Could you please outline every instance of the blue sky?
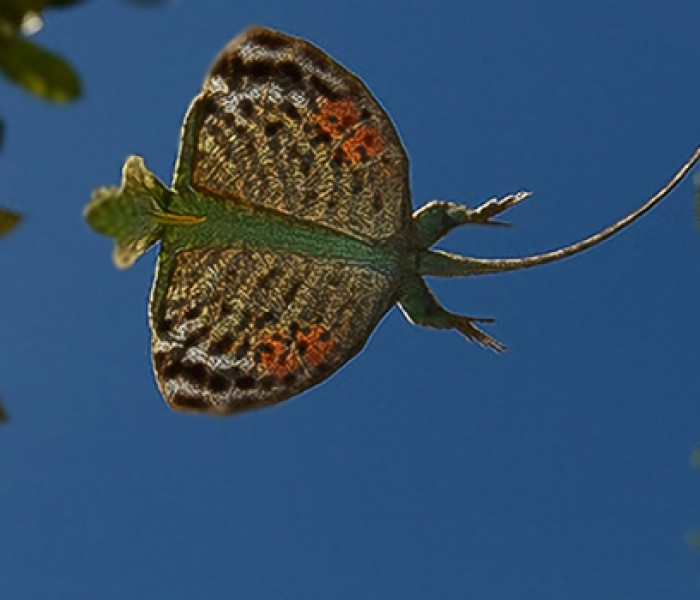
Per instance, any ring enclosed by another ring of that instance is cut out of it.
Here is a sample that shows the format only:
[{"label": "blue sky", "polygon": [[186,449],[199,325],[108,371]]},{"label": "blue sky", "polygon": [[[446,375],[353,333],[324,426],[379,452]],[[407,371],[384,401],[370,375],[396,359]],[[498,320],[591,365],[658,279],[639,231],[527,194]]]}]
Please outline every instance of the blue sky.
[{"label": "blue sky", "polygon": [[0,430],[0,589],[5,599],[237,598],[658,599],[696,599],[700,578],[700,555],[687,548],[683,536],[700,525],[700,474],[689,467],[688,456],[700,436],[700,313],[700,244],[689,181],[631,230],[586,255],[533,271],[473,279],[430,282],[441,300],[453,310],[499,319],[489,330],[510,348],[498,356],[466,342],[457,334],[414,328],[395,309],[383,320],[363,353],[328,382],[279,407],[223,420],[175,414],[160,399],[151,374],[146,309],[155,251],[124,273],[112,268],[110,242],[92,233],[80,219],[93,187],[117,183],[125,157],[138,153],[163,180],[170,179],[182,116],[215,55],[229,39],[253,23],[307,37],[363,78],[396,122],[411,159],[414,206],[435,198],[476,201],[526,188],[535,196],[509,214],[513,229],[456,231],[442,247],[476,256],[508,256],[544,250],[579,239],[636,207],[666,181],[700,141],[697,113],[700,85],[696,67],[700,6],[695,0],[564,3],[550,0],[446,2],[187,1],[154,10],[99,0],[49,15],[37,40],[69,57],[84,77],[85,98],[66,108],[47,106],[0,81],[6,140],[0,159],[0,204],[26,213],[22,228],[0,242],[1,314],[0,392],[12,420]]}]

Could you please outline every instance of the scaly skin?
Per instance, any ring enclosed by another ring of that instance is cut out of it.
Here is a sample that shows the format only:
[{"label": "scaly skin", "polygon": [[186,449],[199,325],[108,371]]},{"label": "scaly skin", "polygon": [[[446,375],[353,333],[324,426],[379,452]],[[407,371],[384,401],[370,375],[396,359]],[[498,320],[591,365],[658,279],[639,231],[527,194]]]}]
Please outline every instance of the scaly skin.
[{"label": "scaly skin", "polygon": [[141,158],[131,157],[124,166],[122,187],[97,189],[84,214],[92,228],[115,239],[115,263],[127,268],[155,242],[161,245],[150,305],[153,362],[159,388],[172,408],[222,415],[278,403],[324,380],[359,352],[384,314],[396,303],[415,324],[453,330],[497,352],[505,347],[477,327],[476,323],[490,320],[454,314],[442,308],[422,278],[426,275],[448,277],[503,272],[556,261],[596,245],[627,226],[667,195],[700,158],[699,148],[669,184],[643,206],[614,225],[574,245],[537,256],[509,259],[469,258],[431,250],[431,246],[456,227],[468,224],[504,225],[494,218],[529,197],[527,191],[488,201],[473,209],[453,202],[432,202],[411,214],[407,157],[392,123],[363,83],[311,43],[272,30],[253,28],[232,41],[218,57],[185,120],[172,189],[168,189],[146,169]]}]

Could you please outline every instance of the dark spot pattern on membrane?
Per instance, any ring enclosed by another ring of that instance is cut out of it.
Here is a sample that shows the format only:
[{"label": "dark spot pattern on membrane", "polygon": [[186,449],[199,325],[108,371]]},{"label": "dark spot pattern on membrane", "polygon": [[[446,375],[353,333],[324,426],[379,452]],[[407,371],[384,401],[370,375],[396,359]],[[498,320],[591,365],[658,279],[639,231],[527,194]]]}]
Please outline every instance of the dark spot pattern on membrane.
[{"label": "dark spot pattern on membrane", "polygon": [[256,383],[255,379],[249,375],[245,375],[240,377],[235,380],[235,385],[240,389],[245,390],[249,390],[254,388]]},{"label": "dark spot pattern on membrane", "polygon": [[208,383],[208,387],[211,391],[215,393],[219,393],[223,392],[228,389],[230,385],[228,379],[216,373],[212,373],[209,378]]},{"label": "dark spot pattern on membrane", "polygon": [[254,326],[255,329],[259,330],[265,327],[266,324],[271,323],[275,320],[274,315],[269,311],[267,311],[255,319]]},{"label": "dark spot pattern on membrane", "polygon": [[298,111],[290,101],[284,100],[280,105],[280,109],[286,116],[292,120],[297,121],[301,119],[301,116]]},{"label": "dark spot pattern on membrane", "polygon": [[184,316],[186,320],[193,320],[200,316],[202,312],[202,305],[195,305],[195,306],[188,308],[185,312]]},{"label": "dark spot pattern on membrane", "polygon": [[339,98],[338,94],[318,76],[314,74],[310,79],[310,83],[317,93],[317,94],[330,100],[335,100]]},{"label": "dark spot pattern on membrane", "polygon": [[238,110],[244,117],[249,118],[253,116],[254,112],[254,106],[251,100],[247,98],[243,98],[238,104]]},{"label": "dark spot pattern on membrane", "polygon": [[213,343],[210,347],[210,352],[217,354],[224,354],[228,353],[231,349],[234,343],[234,338],[230,333],[226,333],[221,339]]},{"label": "dark spot pattern on membrane", "polygon": [[181,392],[176,392],[169,401],[174,407],[195,410],[208,410],[209,406],[205,400],[201,397]]},{"label": "dark spot pattern on membrane", "polygon": [[199,345],[200,342],[210,335],[211,328],[208,326],[204,326],[199,329],[193,331],[189,333],[183,343],[184,347],[191,347]]},{"label": "dark spot pattern on membrane", "polygon": [[266,375],[261,377],[259,381],[260,388],[263,390],[268,391],[274,386],[276,380],[274,376],[270,375]]},{"label": "dark spot pattern on membrane", "polygon": [[202,110],[204,114],[214,114],[218,112],[218,106],[217,101],[214,96],[207,95],[202,98],[201,102]]},{"label": "dark spot pattern on membrane", "polygon": [[330,372],[331,368],[331,367],[326,361],[322,361],[324,362],[321,362],[316,365],[316,369],[321,373],[325,373]]},{"label": "dark spot pattern on membrane", "polygon": [[238,361],[239,360],[243,359],[248,353],[250,349],[250,345],[248,341],[245,341],[241,344],[240,344],[236,350],[235,357]]},{"label": "dark spot pattern on membrane", "polygon": [[257,352],[265,353],[269,353],[273,352],[273,348],[272,344],[265,342],[263,342],[258,345],[256,349]]},{"label": "dark spot pattern on membrane", "polygon": [[273,121],[275,122],[270,122],[265,125],[264,132],[266,136],[270,137],[274,136],[284,127],[283,124],[278,121]]},{"label": "dark spot pattern on membrane", "polygon": [[207,369],[203,364],[199,363],[189,364],[183,366],[181,376],[192,383],[203,386],[207,380]]},{"label": "dark spot pattern on membrane", "polygon": [[170,354],[166,352],[153,352],[153,363],[156,371],[160,371],[163,368],[170,357]]},{"label": "dark spot pattern on membrane", "polygon": [[303,78],[303,73],[301,69],[298,65],[293,62],[289,61],[282,61],[278,66],[279,74],[293,84],[298,84]]},{"label": "dark spot pattern on membrane", "polygon": [[278,35],[273,32],[265,30],[259,30],[250,35],[249,40],[252,44],[272,50],[276,51],[285,48],[288,44],[286,40],[282,36]]},{"label": "dark spot pattern on membrane", "polygon": [[167,379],[176,379],[183,373],[184,369],[184,365],[180,359],[176,359],[166,365],[163,371],[163,377]]},{"label": "dark spot pattern on membrane", "polygon": [[246,73],[255,80],[261,81],[265,81],[273,75],[275,71],[275,65],[273,62],[265,60],[259,60],[247,64]]}]

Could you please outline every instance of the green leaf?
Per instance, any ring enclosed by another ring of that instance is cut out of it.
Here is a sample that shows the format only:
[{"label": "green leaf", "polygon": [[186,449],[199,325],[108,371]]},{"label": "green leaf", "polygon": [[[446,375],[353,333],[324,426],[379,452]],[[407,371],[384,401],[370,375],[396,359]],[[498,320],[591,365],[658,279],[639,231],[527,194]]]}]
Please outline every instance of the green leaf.
[{"label": "green leaf", "polygon": [[15,36],[0,40],[0,67],[8,78],[38,97],[54,102],[61,103],[73,100],[80,95],[81,89],[79,77],[68,63],[57,55],[41,48],[19,36]]},{"label": "green leaf", "polygon": [[46,3],[46,0],[0,0],[0,21],[4,21],[10,24],[14,29],[18,29],[21,25],[25,17],[29,13],[38,13]]},{"label": "green leaf", "polygon": [[0,209],[0,236],[4,235],[12,229],[20,220],[20,215],[13,212]]}]

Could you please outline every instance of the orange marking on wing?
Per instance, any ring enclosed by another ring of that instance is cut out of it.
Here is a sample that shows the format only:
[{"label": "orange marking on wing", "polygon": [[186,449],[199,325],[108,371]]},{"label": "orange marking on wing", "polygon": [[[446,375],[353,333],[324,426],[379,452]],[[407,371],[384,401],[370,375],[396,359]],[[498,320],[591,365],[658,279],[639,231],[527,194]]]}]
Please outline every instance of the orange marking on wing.
[{"label": "orange marking on wing", "polygon": [[345,154],[354,164],[358,163],[366,156],[374,156],[381,152],[383,147],[380,135],[376,129],[362,126],[350,138],[343,143],[342,147]]},{"label": "orange marking on wing", "polygon": [[338,137],[346,130],[350,128],[356,124],[360,117],[360,112],[355,103],[347,99],[341,99],[326,102],[321,108],[318,117],[318,122],[321,129],[333,137]]},{"label": "orange marking on wing", "polygon": [[287,374],[297,370],[300,366],[299,361],[296,355],[284,341],[275,339],[272,337],[262,342],[268,347],[260,353],[262,365],[267,373],[281,379]]},{"label": "orange marking on wing", "polygon": [[303,359],[314,368],[324,362],[334,345],[333,339],[325,328],[317,325],[309,329],[306,333],[298,332],[296,336],[296,340],[297,348],[301,350],[303,347]]}]

